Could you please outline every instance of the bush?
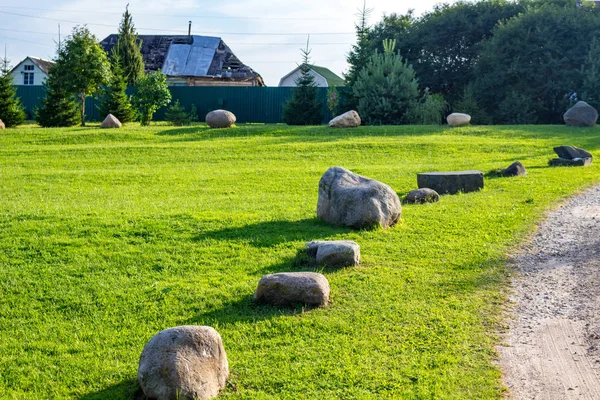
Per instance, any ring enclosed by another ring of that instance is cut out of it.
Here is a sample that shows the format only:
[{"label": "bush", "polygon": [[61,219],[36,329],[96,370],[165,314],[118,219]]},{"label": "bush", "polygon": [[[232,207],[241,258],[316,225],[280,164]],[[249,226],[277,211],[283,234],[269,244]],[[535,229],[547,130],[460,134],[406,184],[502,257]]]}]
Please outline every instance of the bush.
[{"label": "bush", "polygon": [[171,94],[167,85],[166,76],[161,72],[157,71],[143,76],[136,83],[136,91],[132,98],[132,102],[139,112],[140,116],[141,125],[145,126],[149,125],[155,112],[161,107],[168,105],[171,100]]},{"label": "bush", "polygon": [[516,125],[521,124],[534,124],[538,123],[538,113],[534,106],[534,102],[526,95],[512,90],[500,104],[498,111],[498,116],[503,124],[512,124]]},{"label": "bush", "polygon": [[476,98],[474,96],[472,87],[469,85],[464,89],[463,94],[460,100],[456,102],[453,108],[453,112],[470,114],[471,118],[471,123],[477,125],[488,125],[492,123],[491,118],[480,105]]},{"label": "bush", "polygon": [[178,99],[174,104],[170,106],[165,114],[166,120],[175,126],[183,126],[190,125],[192,122],[197,120],[197,110],[195,105],[192,105],[189,114],[185,109],[180,103]]},{"label": "bush", "polygon": [[430,94],[427,88],[421,100],[414,103],[409,110],[409,122],[413,124],[422,125],[437,125],[441,124],[447,109],[447,104],[444,98],[441,94]]}]

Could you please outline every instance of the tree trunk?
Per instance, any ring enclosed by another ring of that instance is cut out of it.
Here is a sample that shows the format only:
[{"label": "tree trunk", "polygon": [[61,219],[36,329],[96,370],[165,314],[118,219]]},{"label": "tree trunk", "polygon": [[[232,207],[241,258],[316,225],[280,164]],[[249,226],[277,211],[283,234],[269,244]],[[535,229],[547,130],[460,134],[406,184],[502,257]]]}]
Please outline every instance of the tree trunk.
[{"label": "tree trunk", "polygon": [[79,94],[80,102],[80,108],[81,122],[81,126],[84,127],[85,127],[85,94],[81,93]]}]

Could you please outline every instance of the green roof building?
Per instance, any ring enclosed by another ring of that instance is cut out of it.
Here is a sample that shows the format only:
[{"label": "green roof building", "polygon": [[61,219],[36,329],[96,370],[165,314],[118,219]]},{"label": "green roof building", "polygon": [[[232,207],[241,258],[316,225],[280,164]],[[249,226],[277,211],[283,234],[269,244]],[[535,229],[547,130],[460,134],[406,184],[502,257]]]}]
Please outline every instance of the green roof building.
[{"label": "green roof building", "polygon": [[[344,79],[337,75],[327,68],[314,65],[309,65],[312,74],[315,78],[315,83],[320,87],[326,87],[345,86],[345,82]],[[299,66],[287,74],[280,80],[279,86],[294,87],[296,86],[295,80],[301,75],[301,66]]]}]

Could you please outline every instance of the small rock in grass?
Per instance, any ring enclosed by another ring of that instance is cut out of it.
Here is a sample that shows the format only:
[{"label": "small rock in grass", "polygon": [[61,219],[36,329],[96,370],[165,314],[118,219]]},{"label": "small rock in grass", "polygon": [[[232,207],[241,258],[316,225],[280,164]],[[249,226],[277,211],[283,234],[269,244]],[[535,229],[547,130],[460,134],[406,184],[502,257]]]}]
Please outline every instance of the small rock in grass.
[{"label": "small rock in grass", "polygon": [[590,158],[594,157],[590,153],[583,149],[573,146],[561,146],[553,148],[554,152],[558,155],[559,158],[572,160],[582,158],[580,159]]},{"label": "small rock in grass", "polygon": [[598,111],[587,103],[583,101],[579,101],[563,115],[563,119],[567,125],[577,127],[594,127],[598,119]]},{"label": "small rock in grass", "polygon": [[331,267],[347,267],[359,265],[360,259],[360,247],[356,242],[344,240],[342,241],[313,241],[306,244],[306,248],[309,255],[316,264]]},{"label": "small rock in grass", "polygon": [[224,388],[229,374],[228,362],[221,337],[213,328],[205,326],[181,326],[161,331],[150,340],[144,348],[139,361],[138,378],[140,386],[146,397],[150,399],[161,400],[179,399],[184,400],[207,400],[216,397],[220,390]]},{"label": "small rock in grass", "polygon": [[236,121],[236,117],[232,112],[225,110],[220,109],[209,112],[206,116],[206,122],[210,128],[228,128],[232,126]]},{"label": "small rock in grass", "polygon": [[439,201],[440,197],[438,193],[434,190],[427,188],[423,188],[415,190],[408,193],[406,197],[404,198],[404,202],[410,204],[415,204],[434,203]]},{"label": "small rock in grass", "polygon": [[279,273],[266,275],[261,278],[254,294],[255,301],[278,306],[286,306],[300,303],[300,304],[316,306],[325,306],[329,301],[330,289],[329,284],[325,276],[321,274],[312,272],[290,272],[286,273]]},{"label": "small rock in grass", "polygon": [[584,158],[570,159],[556,158],[551,160],[550,159],[549,165],[552,166],[582,166],[586,167],[592,164],[592,158]]},{"label": "small rock in grass", "polygon": [[523,176],[527,174],[526,168],[525,168],[521,162],[517,161],[516,161],[507,168],[501,171],[501,175],[506,177]]},{"label": "small rock in grass", "polygon": [[112,114],[108,114],[107,116],[101,124],[101,128],[120,128],[122,127],[122,123],[114,116]]},{"label": "small rock in grass", "polygon": [[344,128],[348,128],[357,127],[361,125],[361,119],[359,115],[355,110],[351,110],[332,119],[329,123],[329,127]]},{"label": "small rock in grass", "polygon": [[317,211],[317,216],[327,222],[332,224],[343,225],[355,229],[369,229],[379,226],[386,228],[394,225],[399,221],[401,213],[401,203],[396,193],[387,185],[372,179],[361,176],[341,167],[332,167],[327,170],[321,178],[319,185]]},{"label": "small rock in grass", "polygon": [[461,113],[453,113],[447,116],[447,118],[448,126],[457,127],[465,126],[469,125],[469,124],[471,120],[471,116],[467,114]]}]

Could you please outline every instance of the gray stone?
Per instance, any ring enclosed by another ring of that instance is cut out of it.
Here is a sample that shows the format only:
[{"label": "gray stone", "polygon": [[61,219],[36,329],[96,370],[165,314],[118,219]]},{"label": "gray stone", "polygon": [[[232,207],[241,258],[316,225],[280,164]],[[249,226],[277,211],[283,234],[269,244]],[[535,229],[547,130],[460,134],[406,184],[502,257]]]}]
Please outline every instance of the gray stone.
[{"label": "gray stone", "polygon": [[419,173],[417,178],[419,188],[429,188],[434,190],[440,194],[455,194],[459,192],[462,192],[466,193],[481,190],[484,186],[484,179],[482,171],[473,170],[471,171],[449,172],[439,172]]},{"label": "gray stone", "polygon": [[447,122],[449,126],[455,127],[468,126],[471,120],[471,116],[467,114],[461,113],[453,113],[447,116]]},{"label": "gray stone", "polygon": [[0,122],[0,129],[5,129],[5,125],[1,119]]},{"label": "gray stone", "polygon": [[561,158],[556,158],[551,160],[550,159],[549,165],[552,166],[590,166],[592,162],[592,158],[565,159]]},{"label": "gray stone", "polygon": [[261,278],[254,294],[255,301],[269,304],[277,306],[285,306],[299,303],[302,304],[316,306],[323,306],[329,303],[330,286],[324,275],[312,272],[289,272],[287,273],[279,273],[266,275]]},{"label": "gray stone", "polygon": [[228,128],[232,126],[236,122],[236,118],[234,114],[226,110],[216,110],[209,112],[206,116],[206,123],[212,128]]},{"label": "gray stone", "polygon": [[349,227],[355,229],[369,229],[379,226],[386,228],[394,225],[399,221],[401,214],[401,204],[397,194],[387,185],[372,179],[366,178],[340,167],[332,167],[325,172],[319,183],[319,188],[317,210],[317,216],[330,223]]},{"label": "gray stone", "polygon": [[316,264],[331,267],[347,267],[359,265],[360,259],[360,247],[356,242],[343,240],[345,241],[313,241],[306,244],[306,248],[309,255]]},{"label": "gray stone", "polygon": [[521,162],[517,161],[516,161],[507,168],[501,171],[501,175],[506,177],[523,176],[527,174],[526,168],[525,168]]},{"label": "gray stone", "polygon": [[213,328],[205,326],[180,326],[161,331],[150,340],[144,348],[139,361],[138,378],[140,386],[146,397],[150,399],[161,400],[173,400],[177,399],[186,400],[198,399],[202,400],[211,399],[217,396],[220,390],[224,388],[229,372],[227,358],[220,335]]},{"label": "gray stone", "polygon": [[404,198],[404,202],[410,204],[415,204],[434,203],[439,201],[440,197],[438,193],[434,190],[427,188],[423,188],[415,190],[408,193],[406,197]]},{"label": "gray stone", "polygon": [[342,128],[348,128],[357,127],[361,125],[361,119],[359,115],[355,110],[351,110],[332,119],[329,123],[329,127]]},{"label": "gray stone", "polygon": [[101,124],[101,128],[120,128],[122,127],[122,123],[114,116],[112,114],[108,114],[107,116]]},{"label": "gray stone", "polygon": [[555,152],[559,158],[571,160],[581,158],[593,158],[592,154],[583,149],[573,146],[561,146],[553,148]]},{"label": "gray stone", "polygon": [[587,103],[583,101],[579,101],[562,116],[566,124],[570,126],[581,127],[593,127],[596,123],[598,119],[598,111]]}]

